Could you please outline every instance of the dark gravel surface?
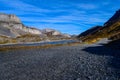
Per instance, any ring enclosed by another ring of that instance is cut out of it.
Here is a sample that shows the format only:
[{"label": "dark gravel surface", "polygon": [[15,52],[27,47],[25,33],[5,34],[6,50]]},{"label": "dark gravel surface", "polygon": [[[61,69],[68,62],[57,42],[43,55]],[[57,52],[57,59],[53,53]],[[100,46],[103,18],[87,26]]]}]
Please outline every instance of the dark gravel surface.
[{"label": "dark gravel surface", "polygon": [[98,45],[81,45],[77,46],[68,46],[60,47],[45,49],[39,49],[21,50],[15,50],[0,52],[0,80],[120,80],[120,50],[117,50],[102,46]]}]

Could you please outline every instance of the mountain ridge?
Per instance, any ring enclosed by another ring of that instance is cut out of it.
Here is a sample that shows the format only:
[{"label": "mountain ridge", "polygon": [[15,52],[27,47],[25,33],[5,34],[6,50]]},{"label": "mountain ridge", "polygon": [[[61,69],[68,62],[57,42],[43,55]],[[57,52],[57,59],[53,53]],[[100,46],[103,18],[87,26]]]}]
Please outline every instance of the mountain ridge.
[{"label": "mountain ridge", "polygon": [[69,38],[72,36],[64,34],[59,31],[58,31],[54,29],[43,29],[43,30],[28,26],[24,25],[21,21],[16,15],[12,14],[10,14],[0,13],[0,43],[9,43],[24,42],[33,42],[47,40],[54,40],[58,39],[56,40]]},{"label": "mountain ridge", "polygon": [[[103,38],[106,38],[111,39],[111,37],[117,38],[113,40],[115,40],[120,38],[120,34],[119,36],[120,30],[120,10],[119,10],[117,11],[116,12],[107,22],[103,23],[105,24],[99,29],[95,31],[97,32],[91,33],[91,35],[89,35],[89,34],[83,37],[82,36],[78,36],[78,38],[84,42],[89,43],[93,43],[98,41]],[[80,34],[80,35],[87,32],[87,31],[84,32]],[[116,36],[118,37],[113,37]]]}]

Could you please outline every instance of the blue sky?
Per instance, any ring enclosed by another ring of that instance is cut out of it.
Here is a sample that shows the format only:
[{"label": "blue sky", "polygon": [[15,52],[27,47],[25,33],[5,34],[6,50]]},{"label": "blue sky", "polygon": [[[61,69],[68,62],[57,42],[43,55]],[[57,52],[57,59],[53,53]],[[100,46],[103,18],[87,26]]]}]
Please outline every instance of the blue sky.
[{"label": "blue sky", "polygon": [[0,11],[0,12],[10,14],[16,14],[21,20],[25,25],[32,26],[41,29],[46,28],[50,28],[58,30],[62,32],[62,33],[77,34],[78,34],[94,26],[99,25],[103,25],[115,12],[117,10],[120,8],[120,0],[0,0],[0,6],[1,4]]}]

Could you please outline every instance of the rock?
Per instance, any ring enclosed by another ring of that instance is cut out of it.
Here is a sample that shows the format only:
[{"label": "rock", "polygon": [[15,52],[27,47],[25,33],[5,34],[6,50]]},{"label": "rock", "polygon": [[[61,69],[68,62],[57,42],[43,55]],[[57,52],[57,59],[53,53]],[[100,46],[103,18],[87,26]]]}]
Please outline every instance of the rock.
[{"label": "rock", "polygon": [[63,34],[63,36],[67,38],[71,38],[72,37],[68,34]]},{"label": "rock", "polygon": [[28,34],[32,35],[33,34],[42,36],[43,39],[50,38],[48,39],[52,38],[50,39],[55,39],[56,40],[57,39],[70,38],[71,36],[67,34],[63,34],[60,32],[56,30],[52,29],[44,29],[42,30],[27,26],[25,26],[17,16],[12,14],[8,14],[0,13],[0,35],[14,38],[20,36]]},{"label": "rock", "polygon": [[43,29],[42,32],[45,33],[53,32],[54,30],[55,29],[51,29],[45,28],[47,29]]},{"label": "rock", "polygon": [[30,33],[31,34],[38,34],[36,35],[40,34],[39,35],[43,33],[38,29],[29,27],[28,27],[23,24],[22,23],[19,18],[15,15],[8,14],[0,13],[0,35],[2,35],[10,37],[15,37],[26,34]]},{"label": "rock", "polygon": [[15,15],[10,14],[8,15],[9,14],[0,13],[0,22],[4,22],[17,23],[21,23],[20,19]]},{"label": "rock", "polygon": [[62,34],[58,31],[53,31],[52,35],[54,36],[56,35],[60,35]]},{"label": "rock", "polygon": [[43,29],[42,31],[43,33],[48,35],[49,36],[54,36],[61,35],[61,32],[58,31],[53,29]]}]

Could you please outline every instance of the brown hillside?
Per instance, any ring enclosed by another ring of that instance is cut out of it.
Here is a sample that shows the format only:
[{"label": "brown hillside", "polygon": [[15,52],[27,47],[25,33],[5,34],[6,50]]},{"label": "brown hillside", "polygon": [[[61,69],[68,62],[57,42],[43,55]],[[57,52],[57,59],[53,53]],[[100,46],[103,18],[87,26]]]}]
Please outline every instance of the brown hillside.
[{"label": "brown hillside", "polygon": [[97,30],[96,32],[92,33],[89,35],[87,35],[81,38],[80,39],[84,42],[92,43],[97,41],[101,39],[102,38],[107,38],[111,39],[109,38],[113,39],[111,38],[117,36],[117,40],[119,38],[120,40],[120,35],[118,35],[120,32],[120,10],[119,10],[106,22],[102,28]]}]

